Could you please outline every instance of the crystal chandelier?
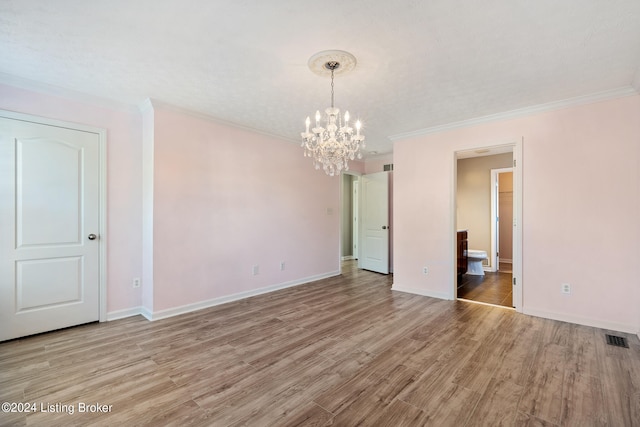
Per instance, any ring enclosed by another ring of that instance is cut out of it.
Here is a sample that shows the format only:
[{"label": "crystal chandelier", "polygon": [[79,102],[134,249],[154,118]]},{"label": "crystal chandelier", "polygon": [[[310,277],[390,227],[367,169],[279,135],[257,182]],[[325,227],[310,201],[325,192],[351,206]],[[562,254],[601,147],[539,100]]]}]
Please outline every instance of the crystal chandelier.
[{"label": "crystal chandelier", "polygon": [[[348,161],[362,158],[361,148],[365,148],[364,137],[360,132],[362,125],[359,119],[355,124],[355,130],[350,125],[350,116],[347,110],[343,117],[339,115],[340,110],[334,106],[334,72],[346,70],[341,68],[341,63],[338,59],[345,61],[351,70],[355,65],[355,57],[347,52],[339,51],[325,51],[315,55],[309,60],[309,67],[316,73],[331,71],[331,106],[325,110],[324,127],[321,122],[322,117],[319,109],[315,115],[315,126],[310,129],[311,120],[308,116],[305,121],[306,131],[301,133],[302,141],[301,145],[304,149],[304,157],[313,157],[313,161],[316,171],[322,167],[326,174],[332,176],[338,175],[344,170],[348,170]],[[322,63],[323,70],[319,70],[318,64]]]}]

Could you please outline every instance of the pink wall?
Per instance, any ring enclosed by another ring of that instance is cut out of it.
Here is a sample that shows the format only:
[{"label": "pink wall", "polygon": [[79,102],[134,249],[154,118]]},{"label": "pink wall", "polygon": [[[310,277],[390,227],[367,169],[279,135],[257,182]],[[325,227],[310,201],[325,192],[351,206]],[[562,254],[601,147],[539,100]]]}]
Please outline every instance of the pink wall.
[{"label": "pink wall", "polygon": [[[0,85],[0,109],[93,126],[107,130],[107,213],[108,217],[107,292],[107,312],[116,317],[123,313],[134,313],[142,307],[145,314],[267,287],[299,282],[339,272],[339,180],[314,169],[295,144],[160,108],[147,109],[142,113],[98,106],[66,97]],[[142,277],[142,288],[132,288],[133,277]],[[257,263],[261,272],[254,277],[251,267]],[[286,262],[286,270],[280,271],[280,261]]]},{"label": "pink wall", "polygon": [[[447,297],[453,288],[453,179],[454,151],[517,141],[523,137],[523,312],[628,331],[640,331],[640,292],[634,272],[640,250],[640,101],[639,95],[398,141],[394,145],[394,285],[424,294]],[[339,179],[326,177],[302,157],[297,145],[160,108],[154,116],[153,200],[153,310],[160,310],[329,273],[339,270]],[[133,309],[143,304],[141,289],[131,288],[132,277],[142,277],[143,231],[143,127],[141,114],[92,105],[63,97],[0,85],[0,109],[84,124],[107,129],[108,243],[108,312]],[[561,295],[560,283],[572,283],[572,296]],[[250,266],[260,264],[260,274],[253,277]],[[286,271],[279,271],[280,260],[286,262]],[[424,265],[431,267],[427,276],[421,274]],[[563,183],[564,193],[557,192],[558,181]]]},{"label": "pink wall", "polygon": [[141,276],[141,167],[141,121],[139,113],[122,111],[97,106],[54,95],[44,94],[0,84],[0,109],[107,129],[107,234],[108,243],[107,266],[107,311],[112,312],[139,306],[141,301],[140,289],[132,288],[132,278]]},{"label": "pink wall", "polygon": [[377,156],[366,160],[364,168],[364,173],[368,174],[380,172],[384,171],[384,165],[393,163],[393,154],[386,154],[388,155]]},{"label": "pink wall", "polygon": [[[454,227],[453,178],[455,151],[519,141],[523,136],[523,273],[523,312],[535,315],[631,332],[640,332],[640,289],[636,276],[637,258],[640,250],[640,96],[632,96],[460,129],[397,141],[394,146],[395,287],[444,298],[452,294],[454,279]],[[561,282],[572,284],[572,295],[567,296],[560,293]],[[422,275],[422,266],[430,266],[429,276]]]},{"label": "pink wall", "polygon": [[[340,179],[315,170],[310,160],[303,157],[298,145],[278,139],[219,124],[154,105],[153,284],[153,308],[155,312],[276,285],[299,281],[321,275],[336,274],[339,270]],[[259,274],[253,276],[252,265],[259,265]],[[286,262],[285,271],[280,270],[280,261]]]}]

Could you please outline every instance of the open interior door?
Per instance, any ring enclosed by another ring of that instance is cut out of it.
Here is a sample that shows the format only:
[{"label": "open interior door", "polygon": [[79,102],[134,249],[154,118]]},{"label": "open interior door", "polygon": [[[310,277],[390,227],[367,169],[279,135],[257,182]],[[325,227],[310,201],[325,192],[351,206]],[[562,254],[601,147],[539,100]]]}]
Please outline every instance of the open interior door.
[{"label": "open interior door", "polygon": [[361,200],[360,207],[360,248],[358,262],[360,268],[385,274],[389,274],[389,182],[388,171],[360,176],[360,187]]}]

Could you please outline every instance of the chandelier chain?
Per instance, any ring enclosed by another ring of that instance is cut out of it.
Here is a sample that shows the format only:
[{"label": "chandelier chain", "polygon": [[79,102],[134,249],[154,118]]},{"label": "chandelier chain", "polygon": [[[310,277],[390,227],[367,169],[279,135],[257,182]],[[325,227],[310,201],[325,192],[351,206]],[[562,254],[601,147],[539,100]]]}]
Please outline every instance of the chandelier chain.
[{"label": "chandelier chain", "polygon": [[331,68],[331,108],[334,108],[334,68]]}]

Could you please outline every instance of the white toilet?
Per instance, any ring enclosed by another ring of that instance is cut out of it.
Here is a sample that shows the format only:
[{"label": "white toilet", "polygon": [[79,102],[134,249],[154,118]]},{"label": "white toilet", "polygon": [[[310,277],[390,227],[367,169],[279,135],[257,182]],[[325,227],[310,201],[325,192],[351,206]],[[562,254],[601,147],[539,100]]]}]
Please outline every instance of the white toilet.
[{"label": "white toilet", "polygon": [[483,262],[487,257],[486,251],[480,250],[473,250],[471,249],[466,251],[467,253],[467,270],[466,274],[471,275],[477,275],[482,276],[484,275]]}]

